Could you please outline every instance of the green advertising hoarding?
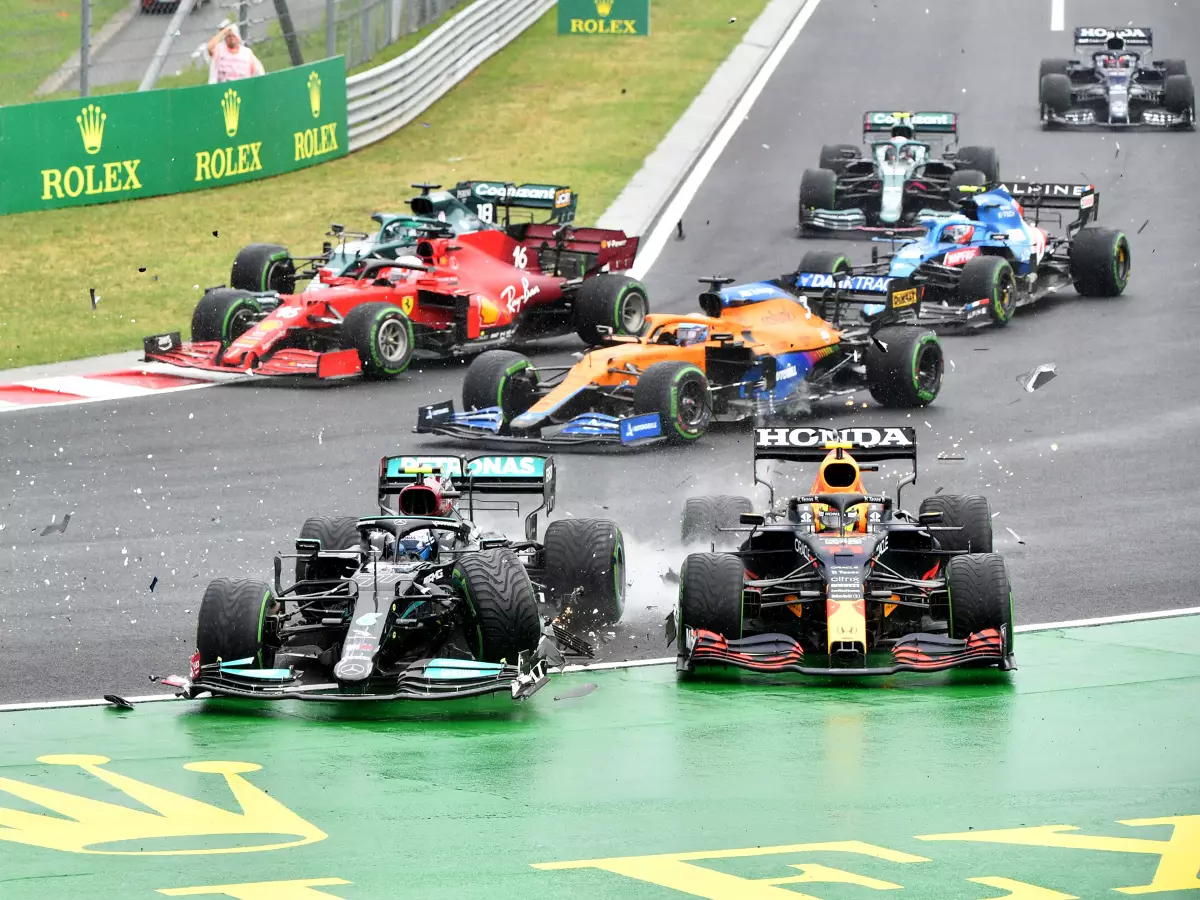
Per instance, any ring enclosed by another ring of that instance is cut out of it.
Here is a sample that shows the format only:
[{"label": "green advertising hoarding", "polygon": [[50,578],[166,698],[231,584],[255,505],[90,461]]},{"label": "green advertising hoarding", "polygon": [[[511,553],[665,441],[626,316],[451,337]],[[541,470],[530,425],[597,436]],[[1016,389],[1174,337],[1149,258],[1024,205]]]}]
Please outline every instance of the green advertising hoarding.
[{"label": "green advertising hoarding", "polygon": [[281,174],[347,154],[345,67],[343,58],[338,57],[258,77],[219,84],[0,107],[0,214],[99,203],[196,190]]},{"label": "green advertising hoarding", "polygon": [[563,35],[630,35],[645,36],[650,34],[650,0],[558,0],[558,34]]}]

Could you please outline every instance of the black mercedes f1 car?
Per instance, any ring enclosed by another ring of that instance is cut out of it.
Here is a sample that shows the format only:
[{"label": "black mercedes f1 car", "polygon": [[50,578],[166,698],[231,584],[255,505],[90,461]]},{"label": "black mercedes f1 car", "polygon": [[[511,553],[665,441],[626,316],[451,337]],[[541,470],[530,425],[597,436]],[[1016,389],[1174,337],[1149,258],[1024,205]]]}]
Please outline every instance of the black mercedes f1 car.
[{"label": "black mercedes f1 car", "polygon": [[[809,675],[850,676],[938,670],[965,665],[1013,668],[1011,588],[1003,557],[993,552],[990,510],[985,497],[941,494],[926,498],[915,516],[899,508],[901,488],[916,481],[916,436],[913,428],[870,428],[758,427],[755,442],[755,481],[771,488],[771,508],[764,515],[744,511],[750,502],[742,497],[692,498],[685,511],[684,535],[695,539],[698,529],[708,528],[714,539],[735,535],[741,539],[737,551],[692,553],[683,564],[678,605],[667,631],[678,643],[678,670],[688,673],[705,666],[731,666],[758,672],[796,672]],[[765,459],[821,464],[809,494],[791,497],[777,508],[773,487],[759,477],[758,464]],[[914,471],[899,482],[896,500],[866,493],[860,473],[879,468],[861,463],[894,459],[911,460]],[[735,513],[741,528],[727,521]]]},{"label": "black mercedes f1 car", "polygon": [[1140,126],[1180,129],[1193,129],[1196,121],[1194,85],[1183,60],[1174,59],[1150,62],[1145,59],[1152,47],[1152,28],[1077,27],[1073,33],[1076,52],[1091,51],[1090,63],[1069,59],[1042,59],[1039,73],[1039,101],[1043,127],[1069,127],[1126,128]]},{"label": "black mercedes f1 car", "polygon": [[[623,538],[617,525],[604,519],[568,519],[549,523],[544,542],[537,541],[537,512],[553,510],[555,479],[553,460],[545,457],[397,457],[381,459],[379,497],[382,515],[359,518],[313,517],[305,523],[293,554],[276,554],[273,585],[251,580],[218,579],[209,585],[201,604],[190,678],[165,680],[191,699],[203,694],[256,699],[349,700],[443,700],[509,691],[514,699],[526,699],[546,682],[548,667],[564,664],[564,655],[593,655],[590,647],[558,624],[562,621],[613,621],[621,615],[625,591]],[[542,503],[526,517],[525,541],[483,531],[473,520],[479,510],[519,510],[519,501],[488,498],[497,494],[540,494]],[[284,588],[281,577],[284,559],[295,559],[296,581]],[[539,595],[560,606],[560,617],[541,617]]]}]

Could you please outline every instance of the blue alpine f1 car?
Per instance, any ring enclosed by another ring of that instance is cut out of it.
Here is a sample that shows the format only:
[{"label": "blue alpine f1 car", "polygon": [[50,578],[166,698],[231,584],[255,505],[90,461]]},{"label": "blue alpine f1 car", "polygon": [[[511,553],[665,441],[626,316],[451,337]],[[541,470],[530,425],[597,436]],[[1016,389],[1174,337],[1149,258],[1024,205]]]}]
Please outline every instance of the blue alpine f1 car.
[{"label": "blue alpine f1 car", "polygon": [[[1099,196],[1092,184],[1012,183],[981,186],[959,185],[959,212],[922,217],[925,234],[916,238],[893,241],[893,251],[883,255],[873,248],[871,265],[851,268],[849,260],[838,252],[819,251],[806,254],[800,269],[843,274],[844,287],[857,293],[885,293],[892,279],[902,279],[924,288],[918,321],[933,325],[1008,325],[1014,310],[1071,285],[1080,296],[1105,297],[1120,295],[1128,282],[1131,266],[1130,242],[1120,229],[1091,226],[1098,212]],[[882,303],[863,305],[863,315],[869,319],[883,312]],[[1061,209],[1078,209],[1078,217],[1063,228]],[[1055,237],[1044,228],[1047,219],[1055,220],[1063,234]],[[824,281],[810,281],[799,287],[824,286]]]}]

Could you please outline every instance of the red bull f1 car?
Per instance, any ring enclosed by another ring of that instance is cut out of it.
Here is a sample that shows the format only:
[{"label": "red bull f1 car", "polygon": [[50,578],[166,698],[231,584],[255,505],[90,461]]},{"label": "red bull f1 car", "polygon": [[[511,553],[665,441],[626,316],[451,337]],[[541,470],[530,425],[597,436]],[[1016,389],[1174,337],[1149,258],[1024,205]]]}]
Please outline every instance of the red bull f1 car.
[{"label": "red bull f1 car", "polygon": [[[386,379],[404,373],[414,356],[445,357],[469,355],[517,341],[575,331],[586,343],[599,344],[602,331],[636,336],[642,330],[649,307],[645,287],[622,272],[632,266],[639,241],[620,231],[549,224],[525,223],[458,233],[444,222],[422,227],[420,238],[401,252],[394,248],[385,256],[359,258],[336,276],[324,270],[318,275],[326,289],[295,294],[227,288],[207,290],[192,316],[192,341],[184,344],[179,333],[150,336],[144,342],[146,360],[211,371],[277,376],[302,375],[330,378],[356,376]],[[263,273],[263,284],[276,276]]]},{"label": "red bull f1 car", "polygon": [[[915,515],[900,509],[900,490],[916,480],[915,430],[901,427],[829,429],[806,427],[760,427],[755,430],[755,480],[771,488],[759,478],[758,464],[765,460],[814,463],[820,467],[808,494],[788,498],[776,507],[773,487],[767,513],[739,512],[737,522],[722,521],[731,511],[744,510],[749,501],[711,497],[711,515],[700,516],[718,537],[729,532],[742,540],[736,552],[690,554],[681,567],[678,607],[668,623],[669,636],[678,641],[678,670],[688,673],[711,666],[730,666],[763,673],[791,672],[827,676],[873,675],[974,666],[1013,667],[1012,593],[1003,557],[993,552],[990,510],[985,497],[941,494],[926,498]],[[878,460],[911,460],[914,471],[898,485],[896,500],[867,492],[861,474],[876,470]],[[698,503],[688,503],[694,531]]]}]

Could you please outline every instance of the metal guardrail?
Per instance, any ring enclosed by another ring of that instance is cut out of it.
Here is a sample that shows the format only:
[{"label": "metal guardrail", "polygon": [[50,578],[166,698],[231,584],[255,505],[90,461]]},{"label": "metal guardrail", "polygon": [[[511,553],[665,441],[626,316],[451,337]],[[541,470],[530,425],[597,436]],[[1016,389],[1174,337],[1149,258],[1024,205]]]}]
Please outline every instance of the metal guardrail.
[{"label": "metal guardrail", "polygon": [[413,119],[451,89],[486,59],[509,43],[555,5],[555,0],[478,0],[456,15],[407,53],[375,68],[347,79],[349,149],[358,150],[395,132]]}]

